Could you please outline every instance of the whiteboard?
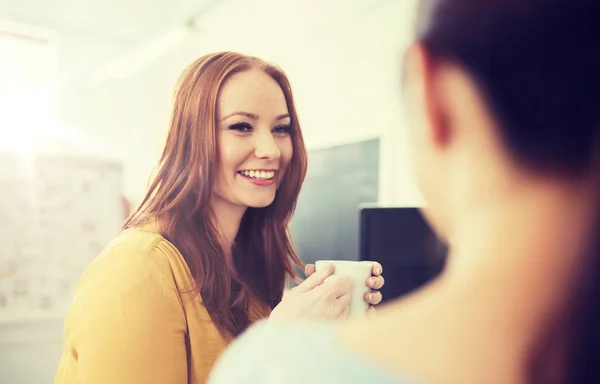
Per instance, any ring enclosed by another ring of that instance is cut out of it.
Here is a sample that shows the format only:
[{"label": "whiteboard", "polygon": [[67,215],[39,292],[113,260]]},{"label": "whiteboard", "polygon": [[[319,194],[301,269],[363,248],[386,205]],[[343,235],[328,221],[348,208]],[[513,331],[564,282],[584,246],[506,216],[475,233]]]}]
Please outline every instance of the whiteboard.
[{"label": "whiteboard", "polygon": [[72,299],[74,287],[82,272],[120,230],[123,220],[122,190],[121,179],[122,168],[120,163],[93,159],[48,155],[34,155],[30,157],[0,153],[0,323],[44,320],[64,317]]}]

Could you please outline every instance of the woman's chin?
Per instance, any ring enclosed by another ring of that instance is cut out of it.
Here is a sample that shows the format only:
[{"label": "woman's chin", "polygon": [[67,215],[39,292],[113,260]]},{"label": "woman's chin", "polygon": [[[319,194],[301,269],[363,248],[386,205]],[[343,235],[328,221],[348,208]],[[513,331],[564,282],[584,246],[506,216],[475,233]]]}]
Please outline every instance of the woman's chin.
[{"label": "woman's chin", "polygon": [[261,203],[254,203],[250,205],[247,206],[250,208],[265,208],[272,204],[273,200],[270,200],[272,201]]},{"label": "woman's chin", "polygon": [[249,199],[245,202],[248,207],[251,208],[263,208],[267,207],[273,203],[274,199],[275,196],[264,196],[266,197],[262,198]]}]

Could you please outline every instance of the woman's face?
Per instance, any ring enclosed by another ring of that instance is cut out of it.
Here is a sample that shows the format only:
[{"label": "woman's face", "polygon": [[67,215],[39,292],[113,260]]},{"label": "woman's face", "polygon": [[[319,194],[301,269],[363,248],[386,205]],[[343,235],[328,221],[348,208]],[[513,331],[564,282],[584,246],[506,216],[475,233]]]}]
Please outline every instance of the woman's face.
[{"label": "woman's face", "polygon": [[218,123],[220,146],[220,157],[219,170],[215,184],[215,197],[226,203],[236,206],[261,208],[270,205],[274,200],[277,188],[281,183],[293,155],[293,146],[290,131],[291,121],[284,94],[277,82],[264,72],[254,69],[232,75],[224,84],[218,97]]}]

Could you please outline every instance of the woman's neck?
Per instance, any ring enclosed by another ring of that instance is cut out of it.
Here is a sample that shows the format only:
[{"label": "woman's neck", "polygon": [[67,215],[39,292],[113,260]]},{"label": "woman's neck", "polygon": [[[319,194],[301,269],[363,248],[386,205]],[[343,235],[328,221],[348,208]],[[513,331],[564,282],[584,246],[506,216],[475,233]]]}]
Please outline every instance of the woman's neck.
[{"label": "woman's neck", "polygon": [[[578,255],[587,241],[582,234],[588,233],[589,197],[573,189],[549,188],[534,189],[524,188],[521,192],[471,210],[467,206],[453,227],[450,258],[446,270],[441,277],[424,289],[379,311],[380,316],[363,330],[370,333],[367,339],[380,341],[377,345],[367,346],[371,350],[382,350],[377,358],[391,369],[413,373],[418,378],[437,383],[472,382],[523,382],[532,352],[550,330],[559,326],[571,290],[581,266],[581,260]],[[348,340],[362,340],[361,336],[351,336]]]},{"label": "woman's neck", "polygon": [[230,249],[234,243],[239,230],[242,219],[247,207],[232,204],[222,199],[216,198],[211,201],[211,206],[218,228],[228,245],[226,249]]},{"label": "woman's neck", "polygon": [[[581,270],[584,250],[589,241],[585,237],[590,222],[588,198],[571,189],[548,187],[533,191],[524,189],[520,194],[495,203],[484,210],[465,215],[463,223],[458,223],[452,246],[452,253],[445,278],[447,286],[441,288],[440,296],[463,307],[454,328],[471,335],[470,340],[479,359],[486,357],[495,362],[498,380],[507,372],[509,382],[524,381],[533,355],[539,352],[540,342],[549,338],[551,331],[556,337],[567,332],[564,315],[578,275]],[[449,305],[444,309],[451,314],[453,305]],[[559,343],[555,347],[565,347]]]}]

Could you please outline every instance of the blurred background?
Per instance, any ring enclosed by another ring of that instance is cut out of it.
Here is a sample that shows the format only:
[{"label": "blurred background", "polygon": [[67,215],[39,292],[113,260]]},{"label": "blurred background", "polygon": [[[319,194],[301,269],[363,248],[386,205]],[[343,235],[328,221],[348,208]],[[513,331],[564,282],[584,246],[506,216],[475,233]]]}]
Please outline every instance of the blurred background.
[{"label": "blurred background", "polygon": [[421,203],[410,168],[400,105],[402,53],[410,40],[414,0],[0,0],[0,383],[51,383],[60,357],[63,322],[78,276],[118,231],[130,208],[139,202],[162,149],[169,118],[173,88],[178,75],[190,63],[207,52],[230,50],[255,55],[281,66],[289,76],[294,91],[303,132],[309,151],[309,172],[291,229],[304,262],[321,258],[364,259],[359,246],[360,206],[413,207]]}]

